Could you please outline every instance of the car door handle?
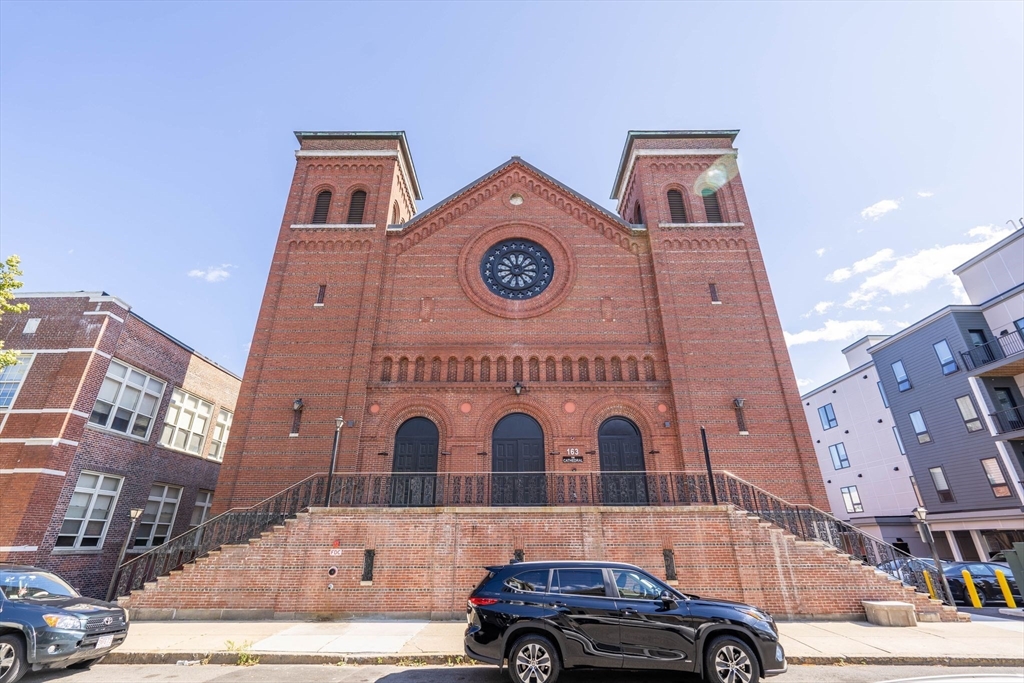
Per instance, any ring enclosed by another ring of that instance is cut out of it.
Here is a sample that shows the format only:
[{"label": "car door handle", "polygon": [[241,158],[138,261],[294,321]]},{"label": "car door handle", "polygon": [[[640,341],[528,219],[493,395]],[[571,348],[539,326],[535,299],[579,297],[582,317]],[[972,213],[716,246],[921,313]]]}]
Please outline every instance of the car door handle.
[{"label": "car door handle", "polygon": [[555,608],[556,610],[562,612],[566,612],[570,610],[565,602],[557,601],[552,603],[551,602],[551,606]]},{"label": "car door handle", "polygon": [[620,610],[620,614],[624,616],[630,616],[639,614],[638,610],[631,608],[625,608]]}]

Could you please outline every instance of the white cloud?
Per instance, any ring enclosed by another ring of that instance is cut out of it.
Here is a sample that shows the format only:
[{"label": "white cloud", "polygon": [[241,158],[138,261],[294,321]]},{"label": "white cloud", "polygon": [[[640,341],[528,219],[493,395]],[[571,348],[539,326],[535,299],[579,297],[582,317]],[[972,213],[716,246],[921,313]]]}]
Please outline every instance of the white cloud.
[{"label": "white cloud", "polygon": [[815,251],[816,254],[820,259],[826,251],[826,248],[820,248],[816,250]]},{"label": "white cloud", "polygon": [[980,226],[969,230],[967,236],[984,238],[978,241],[939,246],[921,250],[910,255],[898,258],[890,268],[869,276],[851,293],[844,305],[848,307],[862,307],[883,295],[903,295],[923,290],[934,281],[942,280],[951,288],[958,301],[966,301],[966,296],[958,279],[951,270],[971,258],[1010,233],[1009,229],[1001,229],[994,226]]},{"label": "white cloud", "polygon": [[797,345],[822,341],[839,341],[853,339],[874,332],[881,332],[884,328],[878,320],[859,320],[845,321],[827,320],[822,328],[815,330],[806,330],[795,333],[784,332],[785,341],[789,347]]},{"label": "white cloud", "polygon": [[917,196],[921,198],[929,198],[934,196],[934,192],[928,191],[918,191]]},{"label": "white cloud", "polygon": [[211,266],[206,269],[194,269],[188,272],[188,277],[198,278],[213,283],[219,282],[228,279],[231,275],[227,269],[237,267],[231,264],[226,263],[218,266]]},{"label": "white cloud", "polygon": [[880,312],[884,312],[889,313],[887,312],[892,312],[892,308],[888,306],[881,306],[876,309],[876,310]]},{"label": "white cloud", "polygon": [[885,263],[895,260],[894,251],[890,248],[885,248],[880,250],[874,254],[858,261],[848,268],[844,267],[834,271],[825,278],[828,281],[837,283],[842,282],[850,278],[853,274],[857,274],[875,270],[880,266]]},{"label": "white cloud", "polygon": [[812,310],[803,315],[804,318],[809,317],[813,314],[822,315],[836,304],[832,301],[820,301],[812,309]]},{"label": "white cloud", "polygon": [[814,380],[802,378],[797,378],[797,382],[798,388],[803,388],[814,384]]},{"label": "white cloud", "polygon": [[877,220],[886,214],[899,208],[900,203],[902,199],[893,200],[891,199],[884,199],[862,210],[861,215],[863,219]]}]

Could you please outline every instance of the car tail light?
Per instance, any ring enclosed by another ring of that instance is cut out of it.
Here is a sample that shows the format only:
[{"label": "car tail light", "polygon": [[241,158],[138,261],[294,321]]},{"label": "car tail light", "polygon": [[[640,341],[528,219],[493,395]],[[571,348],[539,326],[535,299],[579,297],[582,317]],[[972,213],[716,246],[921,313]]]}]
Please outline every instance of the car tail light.
[{"label": "car tail light", "polygon": [[474,606],[487,606],[495,604],[498,602],[498,599],[491,598],[475,597],[476,596],[469,598],[469,603]]}]

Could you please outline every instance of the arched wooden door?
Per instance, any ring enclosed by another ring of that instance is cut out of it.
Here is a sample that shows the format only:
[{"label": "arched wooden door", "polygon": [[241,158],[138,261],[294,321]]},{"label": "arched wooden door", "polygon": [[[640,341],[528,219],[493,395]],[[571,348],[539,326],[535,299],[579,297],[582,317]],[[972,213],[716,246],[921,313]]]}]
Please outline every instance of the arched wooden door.
[{"label": "arched wooden door", "polygon": [[647,503],[646,473],[642,438],[639,430],[633,422],[623,417],[613,417],[604,421],[599,428],[599,455],[601,470],[601,496],[604,503],[611,505],[643,505]]},{"label": "arched wooden door", "polygon": [[423,417],[414,417],[404,422],[396,432],[394,454],[391,503],[395,506],[430,506],[435,504],[435,494],[436,490],[439,434],[437,427],[431,420]]},{"label": "arched wooden door", "polygon": [[492,436],[492,505],[499,506],[543,505],[547,504],[543,431],[539,423],[528,414],[514,413],[504,417],[495,425]]}]

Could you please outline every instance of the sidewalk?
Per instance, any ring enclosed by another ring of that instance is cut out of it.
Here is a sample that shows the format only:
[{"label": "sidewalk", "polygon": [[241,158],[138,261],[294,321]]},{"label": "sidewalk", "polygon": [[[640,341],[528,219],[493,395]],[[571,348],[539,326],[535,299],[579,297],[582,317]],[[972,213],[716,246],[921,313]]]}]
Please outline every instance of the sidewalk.
[{"label": "sidewalk", "polygon": [[[332,664],[344,661],[351,664],[440,664],[464,662],[463,641],[465,622],[378,621],[312,622],[261,621],[257,622],[132,622],[126,642],[104,660],[109,663],[130,664],[162,664],[205,659],[214,664],[237,664],[240,650],[267,664]],[[791,664],[915,664],[1024,666],[1024,623],[978,616],[971,623],[921,623],[915,628],[880,627],[863,622],[783,622],[779,624],[782,643]]]}]

